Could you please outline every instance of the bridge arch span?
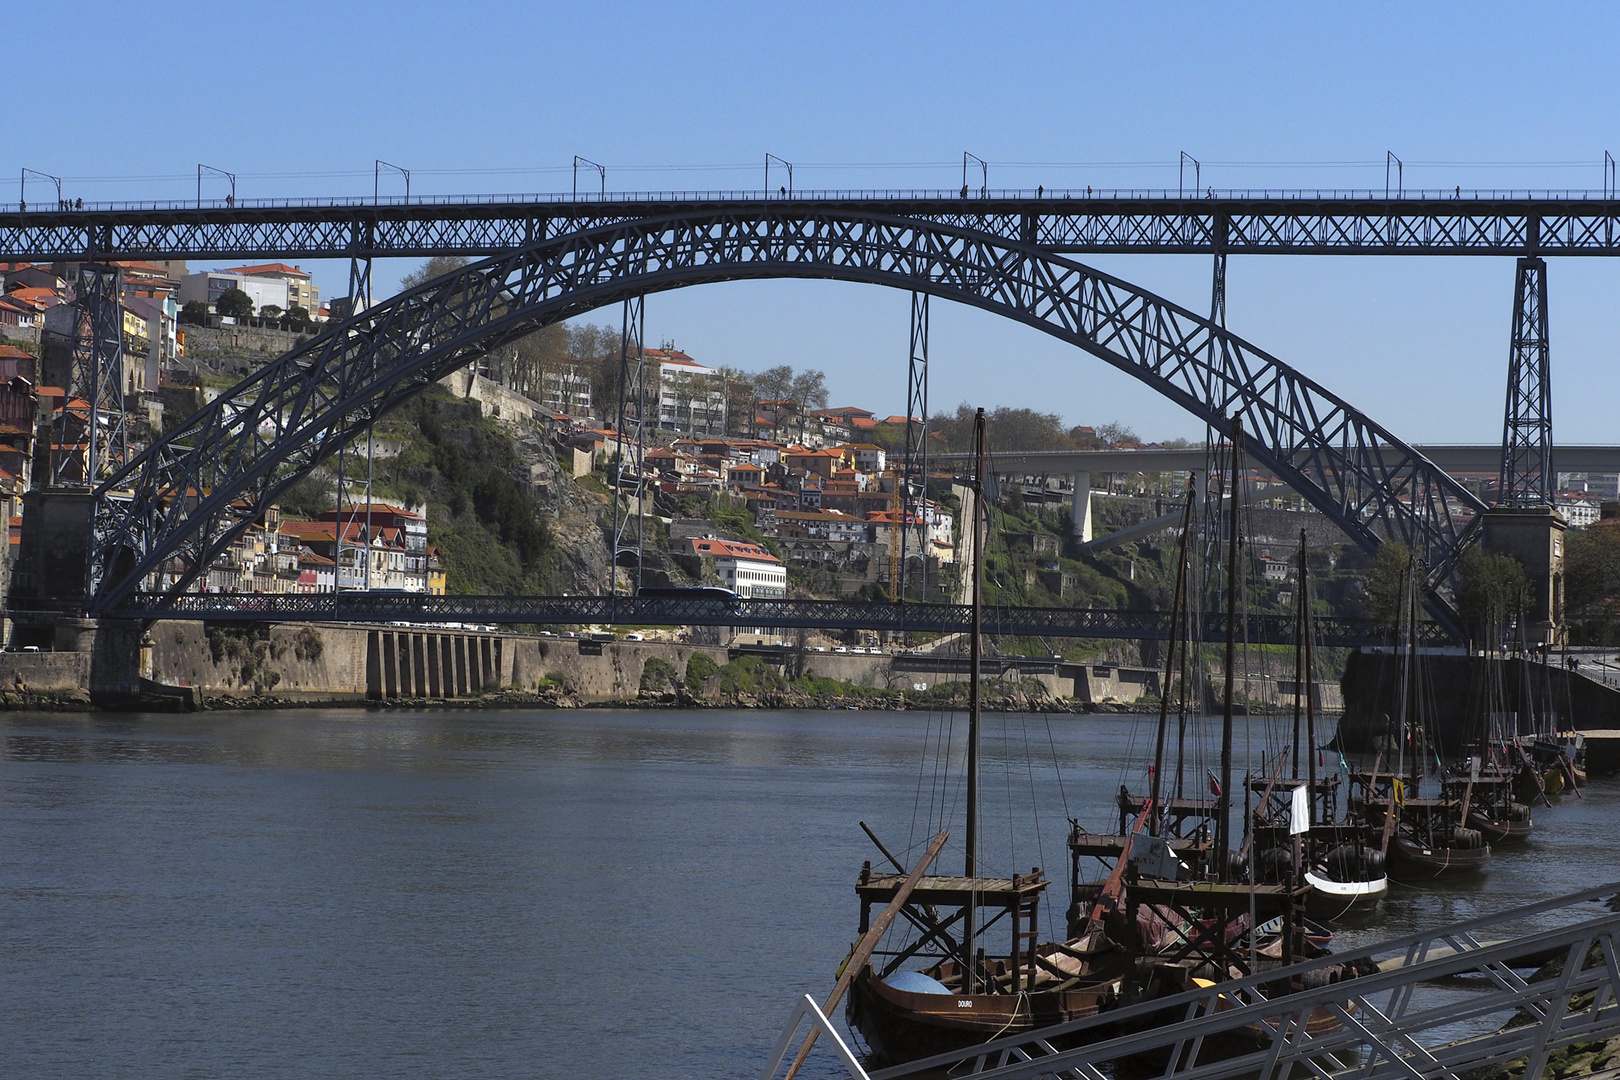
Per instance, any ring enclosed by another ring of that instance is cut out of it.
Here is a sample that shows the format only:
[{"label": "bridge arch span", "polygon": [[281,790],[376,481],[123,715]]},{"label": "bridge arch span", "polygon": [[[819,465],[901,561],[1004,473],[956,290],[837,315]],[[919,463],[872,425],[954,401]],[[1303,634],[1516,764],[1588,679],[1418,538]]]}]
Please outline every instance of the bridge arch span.
[{"label": "bridge arch span", "polygon": [[1242,415],[1249,452],[1370,551],[1388,536],[1413,546],[1429,568],[1431,585],[1446,580],[1483,504],[1411,447],[1324,387],[1209,320],[1115,277],[1037,248],[969,228],[851,208],[745,205],[696,213],[672,213],[581,230],[477,262],[363,311],[274,361],[174,428],[97,488],[89,583],[92,612],[112,611],[152,571],[167,566],[175,572],[169,591],[182,591],[283,491],[382,416],[434,382],[491,350],[542,327],[639,295],[747,278],[822,278],[915,290],[989,311],[1047,332],[1132,375],[1229,436]]}]

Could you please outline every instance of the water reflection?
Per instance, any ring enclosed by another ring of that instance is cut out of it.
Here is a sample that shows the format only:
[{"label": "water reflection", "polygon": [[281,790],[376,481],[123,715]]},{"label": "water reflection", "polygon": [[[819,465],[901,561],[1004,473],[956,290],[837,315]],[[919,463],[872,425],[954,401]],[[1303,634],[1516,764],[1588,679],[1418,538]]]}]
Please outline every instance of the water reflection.
[{"label": "water reflection", "polygon": [[[630,1072],[750,1076],[796,994],[824,995],[857,927],[853,881],[863,860],[880,858],[855,825],[863,818],[906,859],[942,820],[954,832],[940,869],[960,866],[961,719],[920,713],[309,711],[174,716],[0,715],[0,1034],[10,1075],[135,1074],[617,1076]],[[1057,883],[1042,920],[1053,935],[1066,900],[1063,840],[1069,815],[1100,831],[1118,825],[1111,800],[1121,781],[1141,786],[1152,723],[1135,717],[989,717],[984,740],[984,859],[999,873],[1041,865]],[[1620,788],[1595,781],[1584,798],[1537,810],[1538,831],[1526,850],[1501,853],[1482,882],[1392,893],[1383,923],[1345,932],[1345,941],[1369,940],[1480,914],[1617,877],[1610,825]],[[1202,784],[1212,724],[1189,732],[1189,783]],[[1276,735],[1256,726],[1244,748],[1255,759],[1278,752]]]}]

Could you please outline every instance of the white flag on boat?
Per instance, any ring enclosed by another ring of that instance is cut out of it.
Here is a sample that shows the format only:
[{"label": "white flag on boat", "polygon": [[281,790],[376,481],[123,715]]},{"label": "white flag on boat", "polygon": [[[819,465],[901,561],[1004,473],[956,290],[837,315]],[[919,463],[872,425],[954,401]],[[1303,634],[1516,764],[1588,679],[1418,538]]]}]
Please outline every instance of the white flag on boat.
[{"label": "white flag on boat", "polygon": [[1293,788],[1291,811],[1290,834],[1297,835],[1308,833],[1311,826],[1310,817],[1310,793],[1307,786],[1301,785]]}]

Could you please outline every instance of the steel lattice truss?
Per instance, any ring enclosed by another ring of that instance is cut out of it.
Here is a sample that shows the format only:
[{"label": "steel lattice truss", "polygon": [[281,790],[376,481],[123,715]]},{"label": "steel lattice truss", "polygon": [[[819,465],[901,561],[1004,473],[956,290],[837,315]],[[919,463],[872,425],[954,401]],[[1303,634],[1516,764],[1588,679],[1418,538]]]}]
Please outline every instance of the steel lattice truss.
[{"label": "steel lattice truss", "polygon": [[[121,603],[118,614],[145,619],[165,618],[241,622],[327,621],[425,624],[460,623],[569,626],[595,624],[753,626],[775,629],[811,628],[953,633],[969,628],[971,609],[968,605],[903,603],[890,601],[746,600],[733,604],[715,600],[617,596],[426,596],[352,592],[337,594],[133,594]],[[1168,613],[1078,608],[994,607],[983,614],[984,633],[996,636],[1168,640],[1171,629]],[[1389,641],[1389,629],[1368,618],[1319,618],[1316,638],[1325,646],[1352,647]],[[1290,644],[1296,632],[1293,616],[1251,615],[1240,621],[1239,639],[1256,644]],[[1200,628],[1207,641],[1225,640],[1225,615],[1215,612],[1204,619]],[[1450,639],[1438,625],[1424,622],[1419,631],[1425,644],[1443,644]]]},{"label": "steel lattice truss", "polygon": [[[1522,1061],[1524,1076],[1539,1077],[1551,1053],[1574,1045],[1602,1041],[1620,1033],[1620,915],[1598,902],[1620,887],[1613,884],[1569,896],[1307,962],[924,1059],[871,1074],[871,1080],[947,1075],[1016,1080],[1106,1080],[1105,1066],[1128,1058],[1134,1075],[1195,1080],[1318,1078],[1461,1080]],[[1390,962],[1376,974],[1336,982],[1334,968],[1355,961]],[[1522,973],[1539,967],[1549,955],[1563,960],[1560,973],[1528,982]],[[1339,1022],[1313,1035],[1305,1023],[1313,1011],[1330,1014]],[[1234,1050],[1231,1035],[1245,1031],[1261,1035],[1258,1048]],[[1423,993],[1424,984],[1467,985],[1465,995]],[[1266,994],[1288,984],[1312,987],[1277,999]]]},{"label": "steel lattice truss", "polygon": [[604,226],[673,215],[758,214],[773,205],[807,218],[825,214],[905,216],[938,227],[984,232],[1059,253],[1471,254],[1475,255],[1620,254],[1620,203],[1594,197],[1538,197],[1525,193],[1380,198],[1364,194],[1302,193],[1227,194],[1208,199],[1126,194],[1092,198],[1080,193],[1009,193],[963,199],[940,192],[919,192],[802,192],[782,201],[757,192],[616,194],[585,198],[499,196],[374,202],[338,199],[204,205],[117,204],[76,211],[0,211],[0,259],[43,261],[87,258],[360,258],[492,255]]},{"label": "steel lattice truss", "polygon": [[929,225],[907,218],[759,205],[722,213],[680,214],[593,229],[537,244],[459,270],[367,310],[272,362],[174,429],[98,490],[91,572],[92,610],[110,611],[156,570],[172,573],[171,591],[182,591],[291,485],[372,421],[483,353],[543,326],[637,295],[728,280],[799,277],[837,279],[914,290],[988,310],[1044,330],[1130,373],[1227,435],[1241,413],[1251,453],[1370,551],[1388,536],[1416,549],[1436,583],[1446,579],[1482,503],[1413,449],[1322,386],[1196,314],[1097,270],[987,233]]},{"label": "steel lattice truss", "polygon": [[1557,486],[1553,465],[1546,266],[1541,258],[1519,258],[1517,265],[1514,313],[1511,339],[1499,500],[1505,505],[1520,507],[1547,506]]}]

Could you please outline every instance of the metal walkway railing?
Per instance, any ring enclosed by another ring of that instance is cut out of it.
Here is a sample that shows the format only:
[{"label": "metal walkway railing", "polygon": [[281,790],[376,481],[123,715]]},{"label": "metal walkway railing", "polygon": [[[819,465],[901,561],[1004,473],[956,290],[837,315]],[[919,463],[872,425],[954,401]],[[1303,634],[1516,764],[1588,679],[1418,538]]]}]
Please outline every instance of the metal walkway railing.
[{"label": "metal walkway railing", "polygon": [[[1133,1077],[1172,1076],[1186,1080],[1217,1080],[1228,1077],[1410,1078],[1457,1080],[1486,1067],[1524,1061],[1524,1077],[1538,1078],[1550,1054],[1573,1045],[1604,1040],[1620,1033],[1620,912],[1596,903],[1620,893],[1620,884],[1612,884],[1435,931],[1401,938],[1246,978],[872,1073],[871,1080],[930,1075],[1107,1080],[1117,1062],[1128,1059]],[[1361,960],[1380,964],[1379,972],[1270,1000],[1261,995],[1264,987],[1322,978],[1329,968]],[[1558,973],[1531,983],[1522,973],[1553,957],[1564,961]],[[1312,1034],[1306,1027],[1311,1017],[1338,1021]],[[1232,1035],[1252,1048],[1234,1052]],[[1444,980],[1447,993],[1425,990]],[[1154,1025],[1126,1035],[1133,1023]]]}]

